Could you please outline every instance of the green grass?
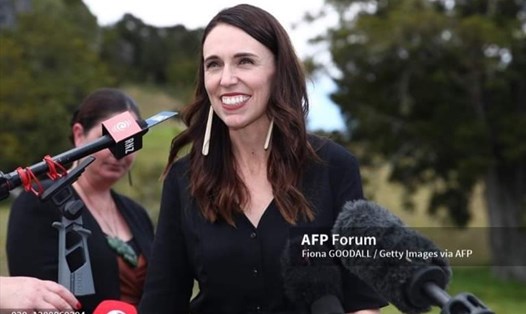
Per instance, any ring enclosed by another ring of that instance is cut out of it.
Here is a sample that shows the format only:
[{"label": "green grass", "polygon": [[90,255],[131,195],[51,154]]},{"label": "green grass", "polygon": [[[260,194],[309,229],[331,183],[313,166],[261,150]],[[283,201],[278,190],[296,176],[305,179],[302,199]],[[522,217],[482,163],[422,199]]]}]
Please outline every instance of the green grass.
[{"label": "green grass", "polygon": [[[116,185],[117,190],[135,199],[147,208],[154,222],[157,221],[161,188],[160,176],[166,163],[171,140],[183,127],[179,121],[167,121],[152,128],[143,138],[143,149],[137,153],[137,158],[132,170],[133,186],[129,186],[126,178]],[[500,281],[493,277],[488,267],[455,267],[453,278],[448,291],[452,296],[467,290],[476,295],[498,314],[521,313],[526,306],[526,285],[513,282]],[[425,187],[415,193],[414,200],[416,205],[413,211],[403,210],[401,187],[387,182],[388,167],[380,166],[376,168],[362,169],[367,197],[376,201],[400,217],[409,225],[415,227],[440,227],[448,224],[447,218],[439,215],[431,217],[426,213],[424,205],[429,198],[429,189]],[[168,94],[154,87],[144,89],[133,86],[125,86],[125,90],[139,102],[143,116],[146,118],[160,111],[171,111],[180,109],[180,103]],[[453,239],[457,247],[475,249],[483,253],[476,262],[476,265],[488,265],[488,237],[481,237],[474,233],[457,231],[454,235],[449,233],[442,238],[434,239],[439,244],[447,244],[449,248]],[[0,201],[0,275],[8,275],[5,252],[5,245],[10,199]],[[483,227],[488,224],[481,195],[483,190],[479,186],[470,205],[474,216],[469,226]],[[392,306],[383,309],[381,313],[400,313]],[[430,313],[439,313],[437,308]],[[11,169],[0,169],[6,171]]]},{"label": "green grass", "polygon": [[506,281],[495,279],[488,268],[473,268],[457,267],[455,271],[453,279],[453,283],[450,290],[452,294],[468,291],[472,293],[478,297],[497,313],[505,314],[506,313],[522,313],[526,307],[526,284],[513,281]]},{"label": "green grass", "polygon": [[153,86],[140,87],[133,85],[125,85],[122,89],[129,95],[136,100],[140,108],[143,119],[161,111],[179,111],[183,105],[178,99],[182,99],[186,98],[186,92],[184,91],[176,92],[178,100],[173,96],[159,87]]},{"label": "green grass", "polygon": [[1,246],[0,255],[0,276],[8,275],[7,261],[5,248],[6,240],[7,226],[9,211],[9,201],[3,200],[0,203],[0,248]]},{"label": "green grass", "polygon": [[[502,281],[494,278],[491,274],[491,270],[487,267],[455,267],[453,270],[453,277],[447,290],[450,295],[454,297],[463,292],[468,292],[474,295],[493,311],[497,314],[508,314],[523,313],[526,306],[526,285],[516,282]],[[390,305],[382,310],[382,314],[391,314],[400,313],[396,307]],[[427,313],[439,314],[441,310],[437,307],[433,307],[432,311]]]}]

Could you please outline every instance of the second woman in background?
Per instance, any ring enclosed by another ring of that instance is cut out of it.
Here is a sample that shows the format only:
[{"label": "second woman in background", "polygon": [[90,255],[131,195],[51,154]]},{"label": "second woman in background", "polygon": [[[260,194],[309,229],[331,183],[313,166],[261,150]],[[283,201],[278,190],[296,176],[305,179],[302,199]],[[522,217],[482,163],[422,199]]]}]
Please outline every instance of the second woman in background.
[{"label": "second woman in background", "polygon": [[[87,209],[82,212],[84,227],[92,232],[87,241],[96,294],[78,297],[84,311],[90,314],[101,301],[108,299],[117,299],[133,304],[137,304],[142,294],[147,264],[153,239],[153,225],[145,209],[133,200],[113,190],[114,184],[128,174],[135,158],[131,153],[118,161],[107,148],[94,154],[95,161],[89,165],[73,185],[76,196],[81,198]],[[50,201],[42,202],[32,193],[22,193],[13,203],[8,224],[7,251],[10,276],[28,276],[48,280],[57,281],[58,267],[58,230],[52,227],[52,222],[61,221],[61,211]],[[117,114],[128,111],[137,119],[141,118],[139,111],[133,99],[117,89],[104,88],[97,90],[85,98],[73,116],[71,126],[73,144],[78,147],[86,144],[102,136],[102,122]]]}]

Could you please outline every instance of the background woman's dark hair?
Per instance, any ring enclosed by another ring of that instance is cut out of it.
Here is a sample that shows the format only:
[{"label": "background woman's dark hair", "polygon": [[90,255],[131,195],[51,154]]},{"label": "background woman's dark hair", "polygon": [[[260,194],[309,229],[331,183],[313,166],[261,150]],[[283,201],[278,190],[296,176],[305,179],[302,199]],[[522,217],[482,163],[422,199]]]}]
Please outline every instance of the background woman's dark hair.
[{"label": "background woman's dark hair", "polygon": [[[103,88],[96,90],[86,97],[72,116],[71,125],[72,126],[76,123],[81,123],[86,133],[99,123],[107,119],[114,114],[123,112],[128,110],[136,114],[139,119],[141,118],[140,112],[138,107],[134,100],[119,89],[111,88]],[[71,133],[70,139],[73,144],[73,137]]]},{"label": "background woman's dark hair", "polygon": [[[296,55],[288,34],[277,20],[269,13],[259,8],[249,5],[243,4],[222,10],[210,22],[204,30],[201,46],[213,28],[220,24],[228,24],[241,29],[269,49],[274,55],[276,69],[267,112],[269,118],[274,119],[274,124],[267,175],[272,186],[276,204],[284,218],[293,225],[301,217],[311,220],[314,216],[308,202],[300,191],[299,186],[305,163],[310,159],[318,159],[308,142],[305,122],[308,111],[308,102],[306,82],[302,66]],[[194,102],[183,109],[182,118],[188,128],[173,139],[165,174],[176,159],[179,151],[187,144],[193,143],[190,153],[190,191],[197,201],[204,216],[211,221],[221,218],[233,225],[233,214],[242,211],[242,207],[248,200],[248,191],[237,173],[227,126],[216,116],[214,117],[209,153],[207,157],[202,156],[200,150],[202,146],[210,103],[204,84],[203,52],[202,47]]]}]

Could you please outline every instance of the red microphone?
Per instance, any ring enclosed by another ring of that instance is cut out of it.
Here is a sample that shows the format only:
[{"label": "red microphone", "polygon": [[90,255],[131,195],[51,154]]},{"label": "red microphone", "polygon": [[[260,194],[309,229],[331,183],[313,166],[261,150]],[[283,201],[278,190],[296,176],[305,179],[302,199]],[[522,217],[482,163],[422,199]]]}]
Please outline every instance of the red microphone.
[{"label": "red microphone", "polygon": [[98,305],[92,314],[138,314],[137,309],[131,304],[124,302],[116,300],[105,300]]}]

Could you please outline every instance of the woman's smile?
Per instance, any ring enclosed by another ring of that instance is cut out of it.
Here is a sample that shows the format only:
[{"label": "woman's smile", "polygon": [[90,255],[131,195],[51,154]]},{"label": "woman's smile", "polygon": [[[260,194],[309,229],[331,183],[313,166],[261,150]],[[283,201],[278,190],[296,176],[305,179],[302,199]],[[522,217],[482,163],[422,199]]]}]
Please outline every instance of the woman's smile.
[{"label": "woman's smile", "polygon": [[222,96],[221,99],[222,105],[225,110],[229,111],[233,111],[239,109],[244,106],[251,97],[247,95],[234,95],[232,96]]}]

